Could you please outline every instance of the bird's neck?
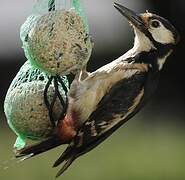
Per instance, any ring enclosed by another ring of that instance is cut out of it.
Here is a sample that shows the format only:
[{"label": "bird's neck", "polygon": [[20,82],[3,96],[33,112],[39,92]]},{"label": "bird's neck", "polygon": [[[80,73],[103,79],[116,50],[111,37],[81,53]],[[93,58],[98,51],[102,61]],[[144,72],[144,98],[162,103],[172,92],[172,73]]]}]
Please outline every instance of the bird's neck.
[{"label": "bird's neck", "polygon": [[144,34],[139,31],[140,30],[134,29],[135,35],[134,44],[133,48],[132,48],[124,54],[121,58],[122,59],[126,59],[134,57],[143,52],[149,52],[153,49],[155,49],[155,48],[151,41],[147,38],[145,34]]},{"label": "bird's neck", "polygon": [[134,59],[136,63],[142,63],[150,65],[154,69],[158,71],[160,71],[162,68],[168,57],[172,52],[173,51],[171,45],[163,45],[159,44],[158,47],[154,47],[154,46],[150,40],[143,34],[142,33],[138,34],[138,32],[135,37],[134,45],[132,49],[131,49],[120,58],[123,59],[127,59],[132,58]]},{"label": "bird's neck", "polygon": [[133,52],[137,53],[144,52],[142,51],[148,52],[152,50],[150,49],[156,49],[150,39],[148,37],[147,38],[145,34],[136,29],[135,30],[134,29],[135,33],[134,45],[132,49]]}]

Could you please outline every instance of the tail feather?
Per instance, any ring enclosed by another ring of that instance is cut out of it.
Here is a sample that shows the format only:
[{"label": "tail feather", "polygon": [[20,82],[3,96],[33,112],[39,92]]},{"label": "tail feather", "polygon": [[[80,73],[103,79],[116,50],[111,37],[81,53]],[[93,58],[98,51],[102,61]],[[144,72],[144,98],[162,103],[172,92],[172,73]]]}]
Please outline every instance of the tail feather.
[{"label": "tail feather", "polygon": [[17,158],[22,157],[28,156],[28,158],[24,158],[24,160],[35,156],[47,151],[48,151],[56,147],[62,145],[60,144],[65,144],[56,136],[54,136],[50,138],[37,144],[23,148],[24,149],[18,150],[16,152],[16,156]]},{"label": "tail feather", "polygon": [[60,176],[66,171],[76,158],[74,157],[76,156],[72,157],[74,156],[71,157],[67,160],[66,161],[64,165],[58,172],[56,176],[56,178]]},{"label": "tail feather", "polygon": [[64,173],[69,167],[78,156],[78,151],[77,153],[76,149],[71,146],[68,146],[68,147],[62,154],[59,158],[54,164],[53,167],[56,167],[63,163],[64,163],[63,167],[61,169],[57,174],[56,177],[58,177]]},{"label": "tail feather", "polygon": [[54,167],[56,167],[63,163],[63,162],[67,160],[71,157],[72,157],[74,153],[73,152],[73,148],[72,150],[69,146],[62,154],[58,159],[58,161],[57,159],[53,166]]}]

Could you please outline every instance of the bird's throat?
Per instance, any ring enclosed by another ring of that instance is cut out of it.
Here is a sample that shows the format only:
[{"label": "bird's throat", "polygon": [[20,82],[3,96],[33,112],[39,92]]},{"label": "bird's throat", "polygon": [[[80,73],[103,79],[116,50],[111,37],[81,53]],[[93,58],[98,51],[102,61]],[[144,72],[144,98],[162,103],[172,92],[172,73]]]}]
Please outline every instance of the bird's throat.
[{"label": "bird's throat", "polygon": [[135,37],[134,41],[134,45],[133,50],[134,51],[137,53],[144,52],[142,51],[148,52],[152,49],[156,49],[155,48],[152,42],[151,41],[146,35],[136,28],[134,28]]}]

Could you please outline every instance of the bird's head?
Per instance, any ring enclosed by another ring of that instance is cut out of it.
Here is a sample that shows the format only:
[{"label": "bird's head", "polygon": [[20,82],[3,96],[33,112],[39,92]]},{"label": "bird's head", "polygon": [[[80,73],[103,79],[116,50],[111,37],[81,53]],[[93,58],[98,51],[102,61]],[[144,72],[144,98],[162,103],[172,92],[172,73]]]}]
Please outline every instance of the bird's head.
[{"label": "bird's head", "polygon": [[164,18],[154,14],[148,12],[140,14],[138,14],[127,8],[117,3],[114,3],[115,8],[125,17],[127,18],[134,30],[136,36],[135,39],[135,44],[139,49],[140,47],[140,51],[149,51],[152,49],[160,50],[161,47],[169,47],[171,50],[179,41],[179,34],[175,28],[169,21]]}]

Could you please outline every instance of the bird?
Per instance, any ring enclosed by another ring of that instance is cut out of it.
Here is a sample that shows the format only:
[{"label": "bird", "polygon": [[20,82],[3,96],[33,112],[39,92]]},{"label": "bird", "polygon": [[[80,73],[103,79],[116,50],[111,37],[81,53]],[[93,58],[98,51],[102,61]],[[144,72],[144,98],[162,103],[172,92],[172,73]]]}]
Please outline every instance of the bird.
[{"label": "bird", "polygon": [[71,85],[68,96],[69,102],[67,113],[64,119],[59,122],[56,131],[56,136],[46,141],[36,145],[28,147],[18,152],[17,157],[22,157],[26,156],[29,158],[39,154],[62,144],[68,144],[68,146],[59,158],[54,164],[53,167],[57,167],[64,162],[63,166],[56,175],[56,178],[63,174],[76,159],[92,150],[104,141],[125,123],[139,112],[146,104],[155,92],[156,91],[161,71],[166,60],[174,50],[180,39],[180,35],[174,26],[167,20],[160,16],[147,11],[144,13],[139,14],[124,6],[115,2],[114,6],[128,21],[134,31],[134,46],[127,52],[115,60],[91,73],[83,70],[77,75]]}]

